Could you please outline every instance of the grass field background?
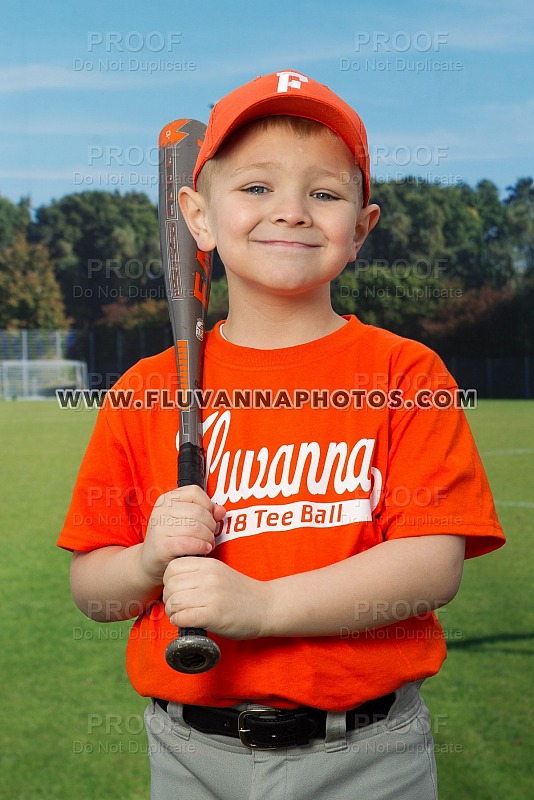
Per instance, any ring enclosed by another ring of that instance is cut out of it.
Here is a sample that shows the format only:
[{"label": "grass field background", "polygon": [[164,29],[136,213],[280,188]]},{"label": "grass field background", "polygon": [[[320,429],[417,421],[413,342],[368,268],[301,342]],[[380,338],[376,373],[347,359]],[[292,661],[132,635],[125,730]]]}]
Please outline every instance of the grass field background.
[{"label": "grass field background", "polygon": [[[60,411],[53,402],[27,403],[0,403],[2,462],[0,590],[2,594],[0,665],[4,690],[0,728],[0,769],[6,799],[23,800],[149,800],[149,774],[142,714],[147,700],[138,697],[130,687],[124,668],[124,652],[130,623],[102,625],[89,621],[73,606],[68,585],[69,555],[55,547],[79,464],[95,421],[95,412]],[[534,615],[531,594],[534,547],[534,401],[484,401],[467,414],[485,464],[508,543],[501,551],[467,562],[460,594],[439,614],[449,642],[449,656],[440,674],[424,684],[424,695],[432,713],[439,774],[440,800],[523,800],[533,794],[532,684]]]}]

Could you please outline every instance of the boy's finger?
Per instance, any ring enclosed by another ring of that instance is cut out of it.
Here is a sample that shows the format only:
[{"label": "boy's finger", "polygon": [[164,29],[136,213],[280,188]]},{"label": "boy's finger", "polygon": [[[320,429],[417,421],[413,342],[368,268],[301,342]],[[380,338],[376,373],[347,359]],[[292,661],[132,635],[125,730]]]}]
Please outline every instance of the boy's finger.
[{"label": "boy's finger", "polygon": [[201,506],[211,512],[212,511],[213,503],[203,489],[195,485],[190,485],[176,488],[164,494],[165,501],[171,505],[187,502],[194,503]]},{"label": "boy's finger", "polygon": [[200,576],[203,574],[203,568],[205,564],[204,560],[186,556],[169,562],[163,576],[163,583],[166,588],[165,591],[169,593],[167,586],[169,581],[177,576],[181,576],[183,581],[183,576],[191,576],[187,579],[187,583],[180,583],[181,586],[198,587],[201,580]]},{"label": "boy's finger", "polygon": [[172,560],[180,559],[180,561],[187,556],[204,556],[209,554],[213,549],[213,542],[200,538],[185,536],[173,537],[167,541],[166,547],[168,554]]},{"label": "boy's finger", "polygon": [[225,507],[220,505],[216,503],[213,503],[213,508],[212,513],[214,518],[216,522],[218,522],[223,519],[226,514],[226,510]]},{"label": "boy's finger", "polygon": [[151,521],[152,527],[156,527],[160,529],[177,529],[178,526],[186,530],[194,528],[198,530],[203,526],[213,533],[217,524],[211,511],[195,503],[183,503],[179,506],[169,506],[165,507],[160,510],[153,510],[151,517]]}]

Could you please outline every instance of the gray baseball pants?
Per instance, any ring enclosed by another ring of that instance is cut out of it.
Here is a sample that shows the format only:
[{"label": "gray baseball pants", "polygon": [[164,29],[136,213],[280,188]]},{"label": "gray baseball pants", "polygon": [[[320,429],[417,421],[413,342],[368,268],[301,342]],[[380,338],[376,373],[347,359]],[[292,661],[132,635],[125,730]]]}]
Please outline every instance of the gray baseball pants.
[{"label": "gray baseball pants", "polygon": [[145,711],[151,772],[151,800],[437,800],[437,777],[429,712],[419,692],[422,680],[401,687],[386,719],[348,733],[345,729],[345,714],[334,712],[328,714],[325,739],[313,739],[309,745],[268,750],[250,749],[236,739],[219,735],[208,735],[197,731],[184,722],[181,704],[169,703],[166,711],[153,701]]}]

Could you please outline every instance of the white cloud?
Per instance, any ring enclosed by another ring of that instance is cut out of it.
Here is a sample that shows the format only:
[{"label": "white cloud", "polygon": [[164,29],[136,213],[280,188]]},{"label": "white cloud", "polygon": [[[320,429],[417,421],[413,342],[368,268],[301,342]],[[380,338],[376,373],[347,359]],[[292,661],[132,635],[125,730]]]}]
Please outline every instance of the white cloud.
[{"label": "white cloud", "polygon": [[448,48],[469,51],[501,53],[506,52],[514,52],[518,49],[525,49],[534,47],[534,27],[526,26],[524,20],[511,19],[508,14],[504,15],[497,14],[489,19],[478,21],[471,31],[467,25],[461,27],[449,26],[449,33]]},{"label": "white cloud", "polygon": [[73,170],[65,169],[23,168],[15,168],[11,169],[0,169],[0,179],[39,180],[51,181],[58,180],[62,181],[67,180],[72,180],[73,176]]},{"label": "white cloud", "polygon": [[400,161],[409,151],[422,159],[427,155],[440,163],[453,162],[492,162],[524,158],[527,171],[534,145],[534,99],[523,103],[515,102],[504,103],[490,102],[469,105],[455,108],[455,129],[440,128],[421,130],[380,130],[369,132],[371,151],[377,166],[387,163],[387,159]]},{"label": "white cloud", "polygon": [[[267,74],[276,69],[298,68],[307,63],[337,60],[347,55],[347,48],[338,41],[309,41],[298,50],[293,46],[256,55],[252,70],[248,59],[239,54],[234,59],[226,55],[220,59],[212,59],[203,53],[201,62],[190,61],[191,68],[175,69],[172,65],[178,62],[168,58],[154,58],[122,56],[112,59],[97,59],[90,61],[74,58],[69,66],[60,66],[44,63],[34,63],[18,66],[0,68],[0,93],[13,93],[38,90],[100,90],[109,91],[181,84],[186,81],[188,85],[195,84],[212,84],[217,81],[241,78],[246,81],[259,74]],[[121,65],[120,69],[111,68],[112,63]]]},{"label": "white cloud", "polygon": [[148,172],[141,171],[137,168],[129,167],[122,169],[116,169],[102,170],[89,168],[85,165],[56,169],[52,168],[28,167],[5,169],[0,168],[0,180],[9,180],[28,181],[32,183],[46,183],[59,182],[64,183],[72,187],[70,191],[98,190],[113,191],[117,189],[122,191],[133,190],[146,191],[157,190],[158,182],[158,174],[155,168]]},{"label": "white cloud", "polygon": [[149,127],[145,128],[134,126],[129,122],[124,123],[109,121],[70,119],[37,119],[31,116],[31,123],[17,122],[0,122],[0,134],[34,136],[50,135],[55,136],[83,136],[87,137],[96,136],[125,135],[129,136],[133,133],[153,135],[153,128]]},{"label": "white cloud", "polygon": [[82,72],[77,73],[70,69],[44,64],[29,64],[21,66],[0,68],[0,92],[6,93],[47,89],[66,89],[101,88],[107,76],[97,73]]},{"label": "white cloud", "polygon": [[29,64],[22,66],[0,68],[0,92],[7,93],[52,89],[81,91],[88,90],[111,90],[138,89],[164,84],[175,84],[185,80],[189,82],[197,78],[196,68],[189,71],[178,71],[156,63],[154,59],[143,61],[136,59],[135,64],[152,65],[151,69],[130,68],[130,59],[126,58],[120,63],[124,63],[124,70],[115,70],[108,67],[106,60],[95,61],[92,68],[75,63],[81,59],[74,59],[71,67],[59,67],[48,64]]}]

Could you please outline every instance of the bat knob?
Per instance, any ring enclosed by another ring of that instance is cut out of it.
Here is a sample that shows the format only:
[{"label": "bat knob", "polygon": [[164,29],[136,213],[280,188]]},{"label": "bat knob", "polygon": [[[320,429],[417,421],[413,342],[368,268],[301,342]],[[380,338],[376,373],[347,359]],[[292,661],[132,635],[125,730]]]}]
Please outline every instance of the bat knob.
[{"label": "bat knob", "polygon": [[165,658],[169,666],[176,671],[189,674],[198,674],[208,671],[217,665],[220,659],[220,650],[217,644],[211,639],[203,635],[180,635],[167,646],[165,653]]}]

